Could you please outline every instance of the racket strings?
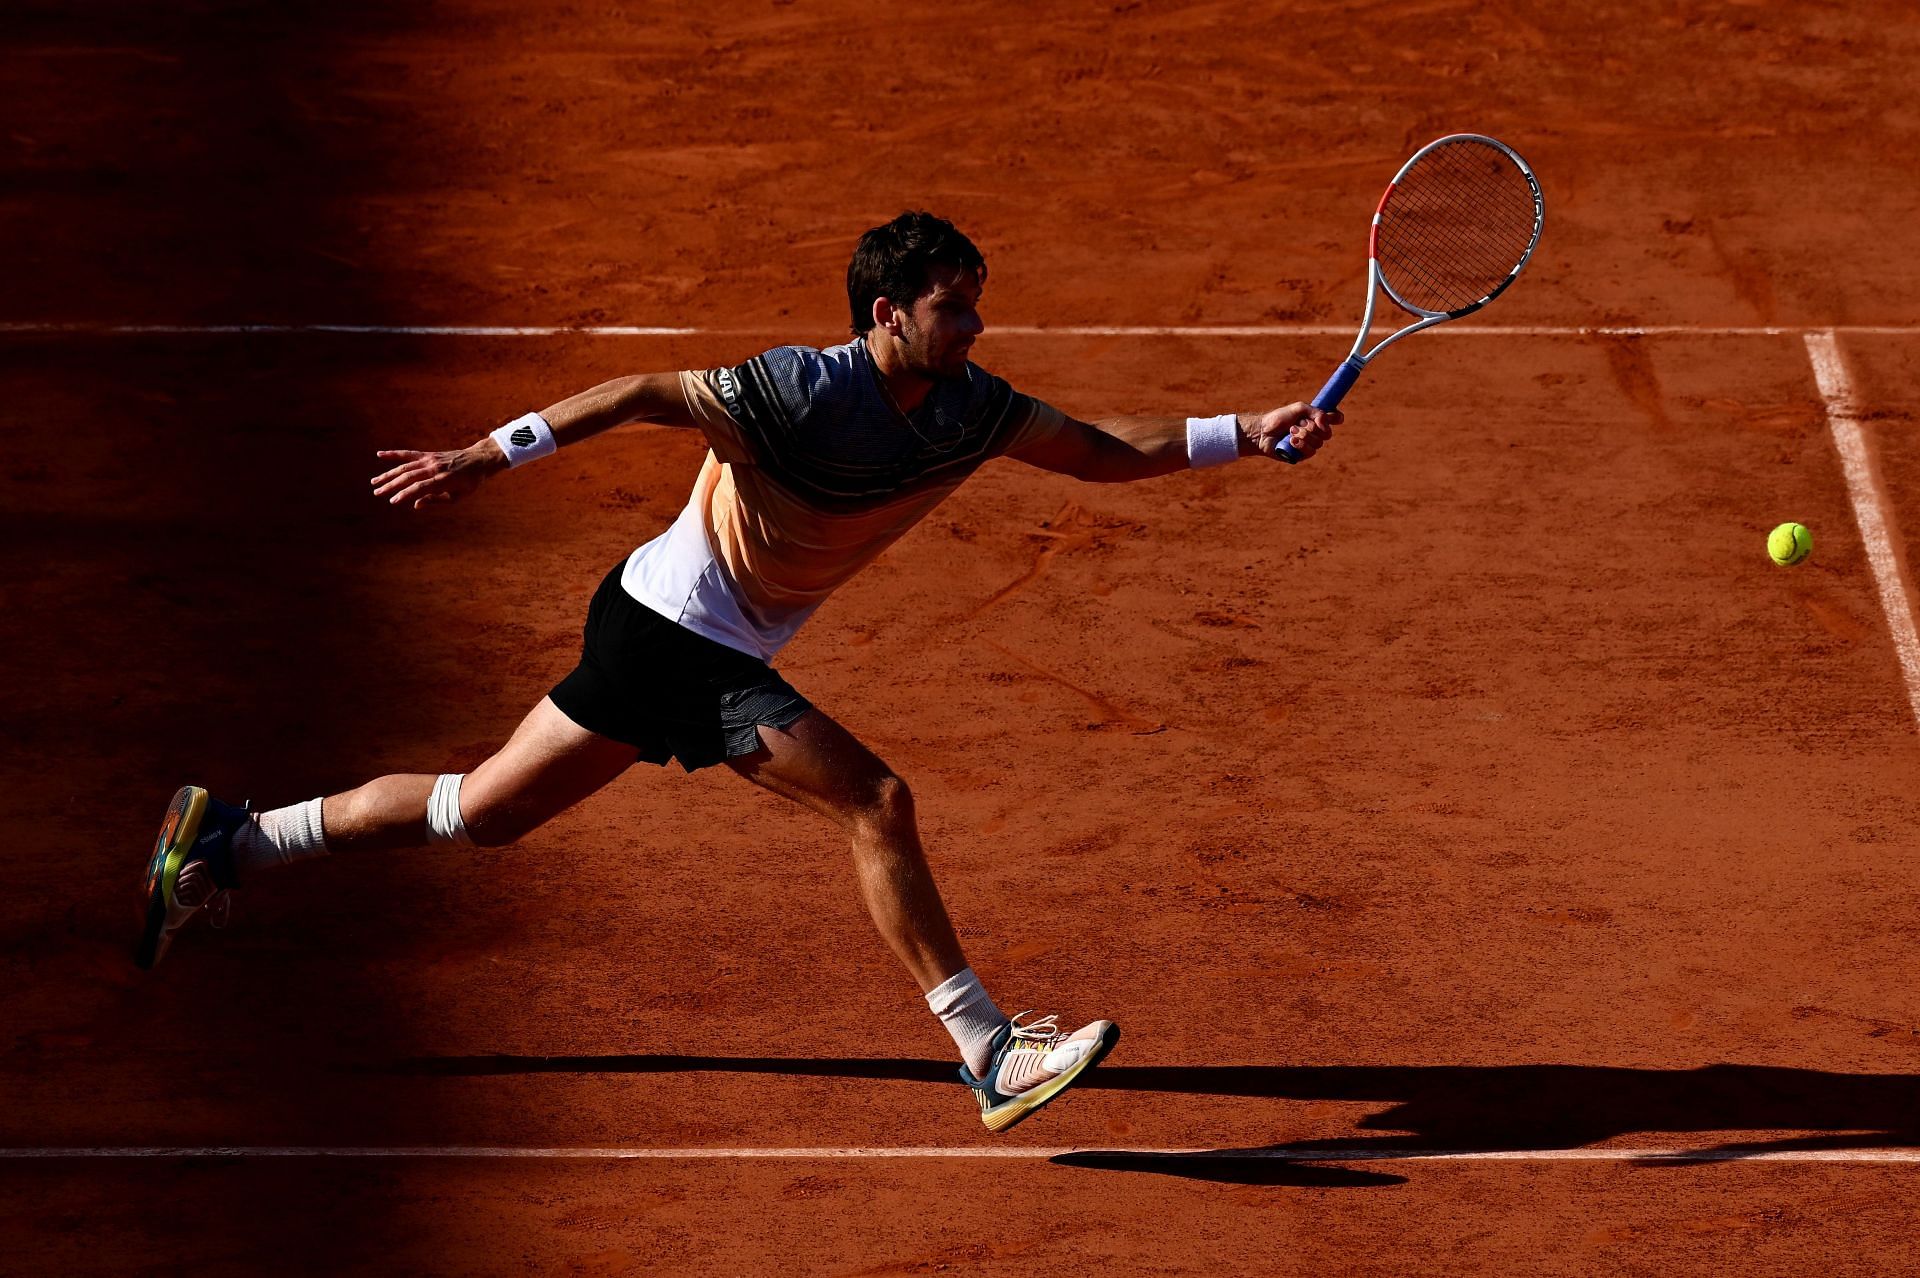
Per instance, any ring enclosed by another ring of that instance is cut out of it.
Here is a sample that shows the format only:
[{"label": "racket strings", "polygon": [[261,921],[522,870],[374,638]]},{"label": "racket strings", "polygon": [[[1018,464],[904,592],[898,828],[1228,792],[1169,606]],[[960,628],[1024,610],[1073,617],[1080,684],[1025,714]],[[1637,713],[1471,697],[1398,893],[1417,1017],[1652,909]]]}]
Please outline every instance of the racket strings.
[{"label": "racket strings", "polygon": [[1399,297],[1419,310],[1453,313],[1485,299],[1519,267],[1532,243],[1537,225],[1537,198],[1525,175],[1503,151],[1481,142],[1464,140],[1443,145],[1422,156],[1394,187],[1382,212],[1375,252],[1384,278]]}]

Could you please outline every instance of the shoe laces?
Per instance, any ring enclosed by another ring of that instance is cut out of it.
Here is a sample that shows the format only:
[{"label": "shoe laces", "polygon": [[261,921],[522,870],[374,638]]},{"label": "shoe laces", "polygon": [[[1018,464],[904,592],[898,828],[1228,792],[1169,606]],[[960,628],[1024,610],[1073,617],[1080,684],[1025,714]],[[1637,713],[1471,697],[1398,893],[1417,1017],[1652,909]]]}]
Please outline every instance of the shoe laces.
[{"label": "shoe laces", "polygon": [[[210,926],[216,929],[224,929],[230,920],[232,904],[232,890],[217,887],[214,882],[211,868],[205,861],[193,861],[182,867],[175,889],[175,897],[183,905],[205,911]],[[202,890],[208,888],[213,889],[202,897]]]},{"label": "shoe laces", "polygon": [[1033,1044],[1042,1049],[1049,1049],[1068,1035],[1057,1026],[1057,1014],[1051,1014],[1023,1023],[1021,1018],[1035,1015],[1030,1009],[1017,1014],[1011,1018],[1011,1039],[1023,1043]]}]

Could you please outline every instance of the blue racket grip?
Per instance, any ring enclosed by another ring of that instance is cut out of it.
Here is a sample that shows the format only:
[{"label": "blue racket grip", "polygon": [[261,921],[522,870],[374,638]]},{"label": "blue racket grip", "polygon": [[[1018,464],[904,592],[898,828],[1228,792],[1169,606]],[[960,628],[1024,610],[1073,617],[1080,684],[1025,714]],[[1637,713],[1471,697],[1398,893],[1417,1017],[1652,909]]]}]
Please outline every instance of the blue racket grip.
[{"label": "blue racket grip", "polygon": [[[1357,380],[1365,365],[1358,358],[1348,357],[1335,371],[1311,402],[1312,407],[1325,411],[1335,409]],[[1288,439],[1283,439],[1275,448],[1275,455],[1291,464],[1296,464],[1304,459],[1294,450]]]},{"label": "blue racket grip", "polygon": [[1313,408],[1324,410],[1336,409],[1364,369],[1364,363],[1351,356],[1340,365],[1311,402]]}]

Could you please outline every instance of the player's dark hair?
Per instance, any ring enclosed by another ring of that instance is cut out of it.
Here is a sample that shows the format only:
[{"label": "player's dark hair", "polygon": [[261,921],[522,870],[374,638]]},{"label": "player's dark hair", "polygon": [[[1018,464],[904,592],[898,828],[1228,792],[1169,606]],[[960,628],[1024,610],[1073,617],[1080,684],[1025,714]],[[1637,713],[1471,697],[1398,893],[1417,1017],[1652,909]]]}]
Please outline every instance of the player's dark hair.
[{"label": "player's dark hair", "polygon": [[873,304],[879,297],[886,297],[897,307],[905,309],[930,289],[932,269],[940,265],[974,273],[983,283],[987,274],[984,258],[974,244],[950,222],[925,211],[907,211],[885,224],[866,231],[859,240],[848,268],[847,281],[853,332],[862,336],[874,327]]}]

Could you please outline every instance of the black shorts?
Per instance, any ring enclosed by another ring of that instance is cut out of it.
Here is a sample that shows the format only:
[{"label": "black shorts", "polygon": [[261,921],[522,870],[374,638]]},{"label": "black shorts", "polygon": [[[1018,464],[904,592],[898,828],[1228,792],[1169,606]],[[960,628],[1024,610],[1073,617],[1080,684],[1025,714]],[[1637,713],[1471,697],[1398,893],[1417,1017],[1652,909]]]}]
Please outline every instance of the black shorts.
[{"label": "black shorts", "polygon": [[688,772],[760,749],[759,724],[785,730],[810,709],[812,704],[761,660],[693,632],[633,599],[620,583],[625,561],[614,566],[597,589],[589,608],[580,665],[551,690],[550,699],[570,720],[591,731],[635,746],[641,760],[661,765],[676,757]]}]

